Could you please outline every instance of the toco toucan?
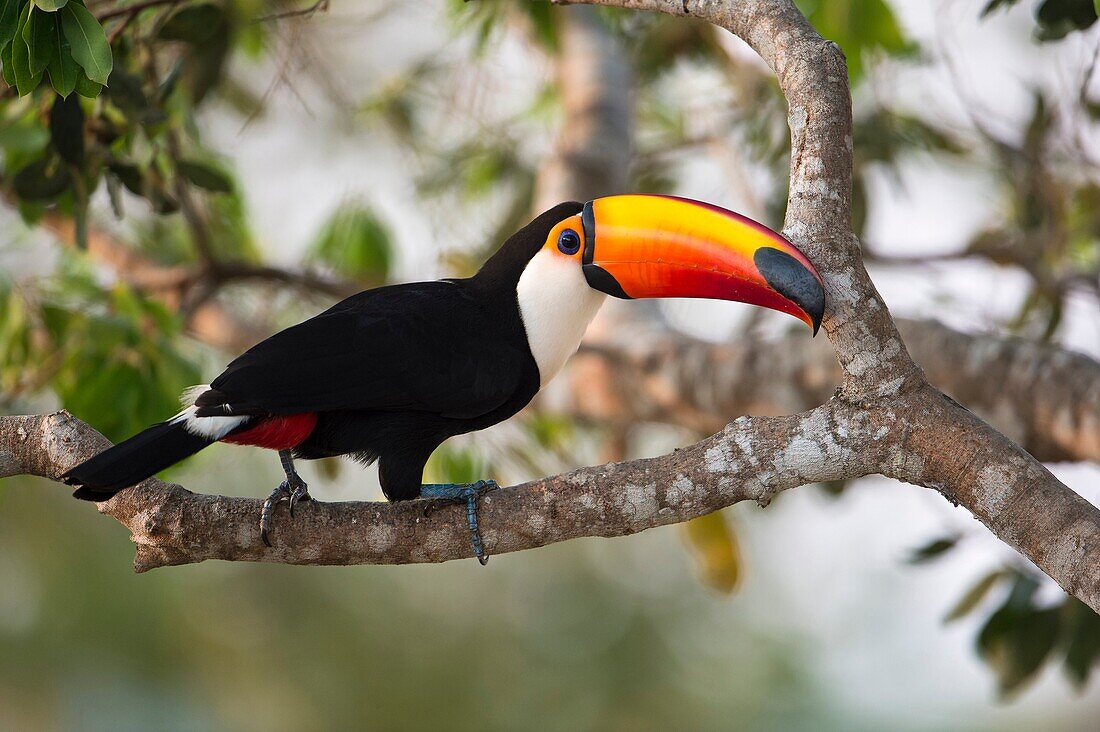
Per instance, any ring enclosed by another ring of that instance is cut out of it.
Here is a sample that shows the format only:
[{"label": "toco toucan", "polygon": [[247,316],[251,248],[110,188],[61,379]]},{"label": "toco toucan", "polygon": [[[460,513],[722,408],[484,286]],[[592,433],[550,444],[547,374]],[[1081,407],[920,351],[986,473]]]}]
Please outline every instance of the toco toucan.
[{"label": "toco toucan", "polygon": [[430,497],[466,503],[476,556],[485,561],[476,519],[476,499],[492,483],[421,485],[422,473],[430,454],[449,437],[493,426],[517,413],[549,382],[573,353],[607,294],[621,298],[688,297],[743,301],[795,315],[817,332],[826,302],[821,278],[805,256],[780,234],[733,212],[689,199],[654,195],[615,195],[584,203],[563,203],[542,214],[507,240],[473,277],[385,286],[355,294],[313,318],[273,335],[238,357],[212,383],[186,390],[182,412],[71,469],[64,476],[79,498],[99,502],[218,441],[278,450],[287,479],[266,499],[260,520],[261,538],[268,545],[272,509],[282,500],[309,500],[306,483],[294,472],[293,459],[350,455],[366,463],[378,460],[381,488],[390,501]]}]

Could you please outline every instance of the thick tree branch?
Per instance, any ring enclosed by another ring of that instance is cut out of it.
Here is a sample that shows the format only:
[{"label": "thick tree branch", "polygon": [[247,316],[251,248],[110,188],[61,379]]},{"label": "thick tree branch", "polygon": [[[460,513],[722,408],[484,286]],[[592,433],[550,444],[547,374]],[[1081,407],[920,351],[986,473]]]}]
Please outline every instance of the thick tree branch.
[{"label": "thick tree branch", "polygon": [[[747,499],[766,504],[777,491],[815,481],[824,481],[873,472],[895,449],[875,436],[889,428],[879,420],[892,418],[836,401],[802,415],[779,417],[741,417],[716,436],[663,457],[587,468],[490,493],[482,501],[480,516],[487,548],[494,554],[522,550],[582,536],[618,536],[689,519]],[[100,510],[130,528],[138,548],[135,563],[137,570],[215,559],[321,564],[438,562],[471,556],[464,511],[444,509],[423,517],[424,503],[308,503],[291,521],[284,510],[277,512],[273,550],[260,543],[257,524],[261,500],[194,494],[178,486],[152,479],[99,505]],[[0,417],[0,478],[24,473],[56,480],[65,470],[108,447],[110,443],[89,426],[63,411],[49,415]],[[838,428],[845,437],[833,437]]]},{"label": "thick tree branch", "polygon": [[[688,520],[747,499],[766,505],[777,492],[812,482],[848,479],[878,472],[940,490],[952,501],[973,505],[976,517],[1039,564],[1066,589],[1100,612],[1100,510],[1065,489],[1048,471],[1008,441],[927,386],[883,408],[863,408],[837,398],[804,414],[778,417],[740,417],[716,435],[674,453],[655,458],[591,467],[493,492],[482,500],[481,521],[488,552],[507,553],[586,536],[614,537]],[[443,510],[424,516],[425,503],[309,503],[292,519],[278,511],[274,549],[260,543],[257,522],[260,500],[196,494],[152,478],[98,506],[129,529],[137,546],[136,571],[214,559],[302,564],[393,564],[446,561],[470,556],[463,511]],[[27,473],[56,480],[65,470],[109,446],[109,441],[65,411],[43,416],[0,417],[0,478]],[[1005,450],[1012,454],[1010,467],[996,465]],[[966,494],[950,492],[963,476]],[[904,426],[915,414],[919,429]]]}]

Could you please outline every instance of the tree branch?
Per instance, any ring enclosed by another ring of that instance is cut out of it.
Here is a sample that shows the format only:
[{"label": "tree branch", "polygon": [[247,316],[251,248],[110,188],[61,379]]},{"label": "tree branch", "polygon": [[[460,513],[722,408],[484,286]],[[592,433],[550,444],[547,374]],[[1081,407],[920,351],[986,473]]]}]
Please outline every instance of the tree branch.
[{"label": "tree branch", "polygon": [[[886,442],[874,439],[886,417],[837,401],[802,415],[779,417],[741,417],[715,437],[658,458],[591,467],[492,492],[482,499],[480,518],[487,549],[496,554],[526,549],[584,536],[619,536],[699,516],[746,499],[766,504],[777,491],[812,482],[870,473],[889,451]],[[295,564],[395,564],[469,558],[470,550],[464,510],[442,510],[423,517],[424,502],[388,503],[311,503],[301,506],[293,521],[281,510],[275,520],[275,548],[267,549],[258,538],[259,500],[195,494],[153,478],[98,505],[101,511],[128,526],[137,545],[136,570],[215,559],[281,562]],[[0,417],[0,478],[24,473],[56,480],[65,470],[105,449],[110,443],[92,428],[63,411],[48,415]],[[846,434],[838,441],[831,436],[835,428]]]},{"label": "tree branch", "polygon": [[[487,550],[496,555],[587,536],[614,537],[688,520],[748,499],[766,506],[777,492],[809,483],[849,479],[878,472],[934,488],[956,502],[974,504],[976,517],[1023,552],[1072,593],[1100,612],[1100,510],[1064,488],[1050,473],[1007,440],[926,386],[887,408],[862,408],[837,398],[805,414],[777,417],[740,417],[715,436],[661,457],[591,467],[495,491],[483,498],[480,517]],[[445,561],[470,557],[464,511],[454,510],[424,515],[424,503],[309,502],[291,520],[285,512],[276,512],[274,549],[260,543],[257,522],[261,500],[197,494],[153,478],[97,506],[128,528],[137,547],[135,570],[140,571],[213,559],[316,565],[389,564]],[[56,480],[64,471],[111,444],[89,426],[63,411],[49,415],[0,417],[0,478],[27,473]],[[927,429],[904,428],[902,414],[917,414]],[[1012,470],[993,464],[1005,450],[1012,452]],[[952,493],[948,487],[971,475],[966,493]],[[958,441],[957,434],[971,434],[969,441]]]}]

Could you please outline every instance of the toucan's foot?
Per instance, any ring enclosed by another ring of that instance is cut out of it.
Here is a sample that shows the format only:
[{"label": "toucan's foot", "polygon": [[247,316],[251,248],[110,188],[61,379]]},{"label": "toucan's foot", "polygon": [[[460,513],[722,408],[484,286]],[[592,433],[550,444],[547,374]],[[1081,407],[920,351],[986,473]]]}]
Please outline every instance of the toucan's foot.
[{"label": "toucan's foot", "polygon": [[308,491],[308,485],[299,477],[296,474],[297,481],[290,481],[292,489],[289,500],[289,514],[293,519],[296,503],[301,502],[307,502],[313,500]]},{"label": "toucan's foot", "polygon": [[283,500],[289,500],[289,515],[293,518],[295,505],[299,502],[313,500],[308,493],[308,485],[295,473],[291,473],[280,485],[273,490],[264,502],[260,520],[260,532],[263,543],[268,547],[273,547],[269,537],[272,516],[275,506]]},{"label": "toucan's foot", "polygon": [[466,504],[467,519],[475,555],[482,566],[488,563],[488,556],[485,552],[478,523],[477,507],[479,498],[486,493],[499,487],[494,480],[481,480],[470,484],[426,484],[421,486],[421,498],[432,499],[432,503],[425,510],[425,515],[435,508],[451,505]]}]

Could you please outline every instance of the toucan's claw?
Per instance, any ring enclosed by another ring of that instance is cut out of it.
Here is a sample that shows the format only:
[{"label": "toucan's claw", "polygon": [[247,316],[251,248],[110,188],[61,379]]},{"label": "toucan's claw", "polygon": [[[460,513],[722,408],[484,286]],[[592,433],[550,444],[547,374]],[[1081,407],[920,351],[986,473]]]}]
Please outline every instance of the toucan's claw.
[{"label": "toucan's claw", "polygon": [[432,499],[423,511],[425,516],[438,507],[462,504],[466,504],[467,520],[475,556],[481,565],[486,565],[489,558],[485,550],[478,523],[477,507],[479,498],[486,493],[499,487],[494,480],[481,480],[470,484],[426,484],[421,486],[421,497]]},{"label": "toucan's claw", "polygon": [[305,502],[313,500],[308,491],[308,485],[295,474],[293,477],[298,479],[296,483],[292,480],[293,488],[289,500],[289,515],[294,518],[295,505],[300,501]]},{"label": "toucan's claw", "polygon": [[291,491],[288,481],[284,481],[277,486],[269,495],[265,500],[261,511],[260,524],[260,531],[261,539],[266,546],[270,548],[272,544],[269,537],[272,513],[276,504],[285,499],[289,499]]},{"label": "toucan's claw", "polygon": [[308,485],[296,473],[291,472],[284,481],[272,491],[264,502],[261,513],[260,524],[261,539],[268,548],[273,547],[270,538],[271,521],[275,506],[283,500],[289,500],[289,514],[293,517],[296,503],[313,500],[308,492]]}]

